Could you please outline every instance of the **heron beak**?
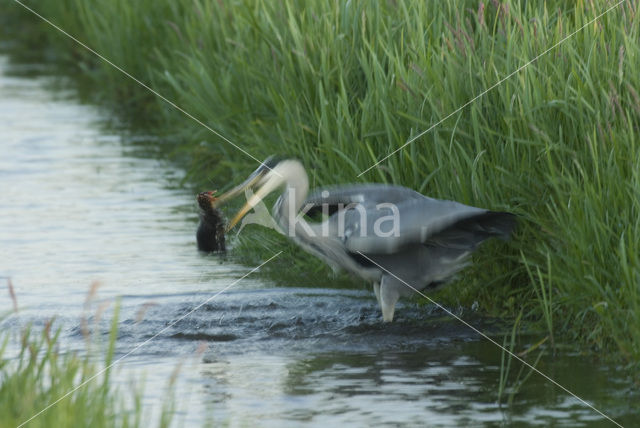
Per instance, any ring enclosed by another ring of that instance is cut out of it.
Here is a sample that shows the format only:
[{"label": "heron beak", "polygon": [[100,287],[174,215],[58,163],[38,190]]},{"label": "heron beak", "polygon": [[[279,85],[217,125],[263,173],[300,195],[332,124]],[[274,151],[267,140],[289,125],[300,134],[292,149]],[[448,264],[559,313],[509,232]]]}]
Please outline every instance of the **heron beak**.
[{"label": "heron beak", "polygon": [[283,181],[281,176],[272,175],[267,178],[265,183],[255,192],[227,225],[226,232],[233,228],[246,214],[269,194],[281,185]]},{"label": "heron beak", "polygon": [[241,209],[233,218],[228,224],[226,228],[225,232],[229,232],[252,208],[252,207],[248,201]]},{"label": "heron beak", "polygon": [[244,193],[244,190],[255,185],[264,175],[264,171],[257,171],[249,176],[249,178],[239,185],[212,200],[212,207],[216,208],[217,207],[225,203],[229,200],[239,195]]}]

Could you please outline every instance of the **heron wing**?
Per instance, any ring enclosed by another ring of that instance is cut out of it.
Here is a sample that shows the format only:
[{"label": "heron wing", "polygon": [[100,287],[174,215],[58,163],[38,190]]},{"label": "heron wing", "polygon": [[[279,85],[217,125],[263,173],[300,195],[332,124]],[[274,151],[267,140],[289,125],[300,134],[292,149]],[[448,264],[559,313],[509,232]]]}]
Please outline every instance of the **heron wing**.
[{"label": "heron wing", "polygon": [[[389,254],[399,251],[402,247],[412,244],[421,243],[427,245],[463,250],[472,250],[481,242],[493,236],[507,238],[515,225],[515,215],[508,213],[491,211],[466,205],[452,201],[432,199],[420,194],[421,198],[405,200],[398,203],[367,204],[362,208],[353,208],[334,214],[337,229],[339,231],[343,220],[344,244],[348,251],[375,254]],[[342,220],[338,217],[344,215]]]},{"label": "heron wing", "polygon": [[421,199],[425,196],[406,187],[376,183],[367,183],[342,186],[329,187],[325,187],[314,189],[310,195],[306,198],[305,204],[311,204],[315,206],[319,206],[326,204],[333,206],[340,204],[344,206],[354,203],[369,205],[374,205],[385,202],[396,204],[405,201],[415,199]]}]

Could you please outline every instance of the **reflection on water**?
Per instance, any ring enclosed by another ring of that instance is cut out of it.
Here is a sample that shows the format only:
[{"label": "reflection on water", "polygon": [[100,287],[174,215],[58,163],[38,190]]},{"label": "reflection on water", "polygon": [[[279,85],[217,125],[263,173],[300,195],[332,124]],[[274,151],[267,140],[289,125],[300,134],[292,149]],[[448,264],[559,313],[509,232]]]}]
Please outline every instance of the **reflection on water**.
[{"label": "reflection on water", "polygon": [[[159,409],[170,374],[180,366],[175,392],[178,414],[176,420],[188,426],[227,421],[232,426],[318,426],[327,424],[433,426],[612,426],[606,420],[537,375],[533,375],[515,397],[510,408],[496,404],[500,370],[500,351],[439,311],[406,303],[394,324],[382,325],[374,297],[368,290],[284,288],[249,277],[172,326],[123,362],[117,380],[128,387],[130,377],[145,378],[145,405],[153,415]],[[2,328],[16,331],[30,321],[39,326],[55,315],[66,348],[84,350],[84,341],[79,323],[87,290],[93,280],[102,282],[97,297],[87,315],[123,296],[118,349],[120,356],[166,327],[250,270],[219,256],[206,256],[196,251],[194,232],[197,220],[194,195],[176,185],[184,174],[164,162],[139,156],[119,135],[104,129],[105,119],[95,107],[77,104],[69,93],[46,91],[47,78],[0,77],[0,189],[0,277],[12,277],[22,311],[2,322]],[[594,366],[594,362],[576,355],[543,358],[539,368],[602,409],[632,427],[638,393],[612,368]],[[463,315],[484,331],[503,331],[495,323]],[[108,330],[110,312],[92,321],[102,335]],[[11,306],[8,297],[0,291],[1,312]]]}]

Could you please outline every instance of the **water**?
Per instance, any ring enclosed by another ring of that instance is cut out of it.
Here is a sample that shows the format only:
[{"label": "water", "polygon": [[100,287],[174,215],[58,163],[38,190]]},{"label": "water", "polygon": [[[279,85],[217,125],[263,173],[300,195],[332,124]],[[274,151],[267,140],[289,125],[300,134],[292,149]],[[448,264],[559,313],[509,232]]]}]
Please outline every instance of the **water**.
[{"label": "water", "polygon": [[[29,322],[41,327],[54,316],[65,348],[85,352],[82,318],[102,336],[106,335],[115,297],[122,296],[117,356],[122,356],[149,339],[154,339],[127,357],[118,365],[116,382],[126,387],[132,378],[145,380],[144,406],[151,419],[157,418],[169,379],[175,370],[176,422],[189,426],[225,422],[232,426],[299,427],[332,424],[426,426],[614,426],[609,421],[534,373],[507,406],[497,404],[501,351],[437,309],[407,303],[398,306],[398,321],[384,326],[370,290],[347,290],[285,287],[251,276],[234,283],[252,268],[236,265],[225,257],[198,253],[195,243],[196,213],[194,195],[178,185],[184,173],[166,162],[144,156],[137,141],[152,137],[125,138],[106,127],[109,118],[95,107],[80,104],[69,91],[50,91],[50,77],[15,78],[20,69],[13,66],[13,73],[0,76],[0,284],[12,278],[21,311],[2,322],[2,328],[17,331]],[[638,393],[619,371],[579,355],[568,354],[541,359],[540,369],[625,425],[632,426],[636,423]],[[495,333],[505,330],[495,322],[479,318],[467,310],[462,316],[483,330]],[[5,291],[0,290],[0,312],[12,306]],[[88,290],[96,280],[99,285],[94,299],[85,306]],[[192,313],[193,309],[230,285],[235,284]],[[515,379],[520,364],[514,363],[510,379]],[[9,69],[6,59],[0,59],[0,70]]]}]

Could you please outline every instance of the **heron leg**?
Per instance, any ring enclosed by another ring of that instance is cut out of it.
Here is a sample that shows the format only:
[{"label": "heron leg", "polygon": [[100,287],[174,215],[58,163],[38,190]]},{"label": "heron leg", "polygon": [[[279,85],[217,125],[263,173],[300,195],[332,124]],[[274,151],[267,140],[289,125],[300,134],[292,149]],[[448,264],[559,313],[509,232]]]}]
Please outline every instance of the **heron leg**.
[{"label": "heron leg", "polygon": [[393,321],[395,305],[401,295],[392,280],[391,282],[388,277],[384,276],[381,281],[380,288],[380,300],[379,300],[384,322],[389,322]]},{"label": "heron leg", "polygon": [[378,282],[374,282],[373,285],[373,289],[379,306],[381,306],[380,293],[380,283]]}]

